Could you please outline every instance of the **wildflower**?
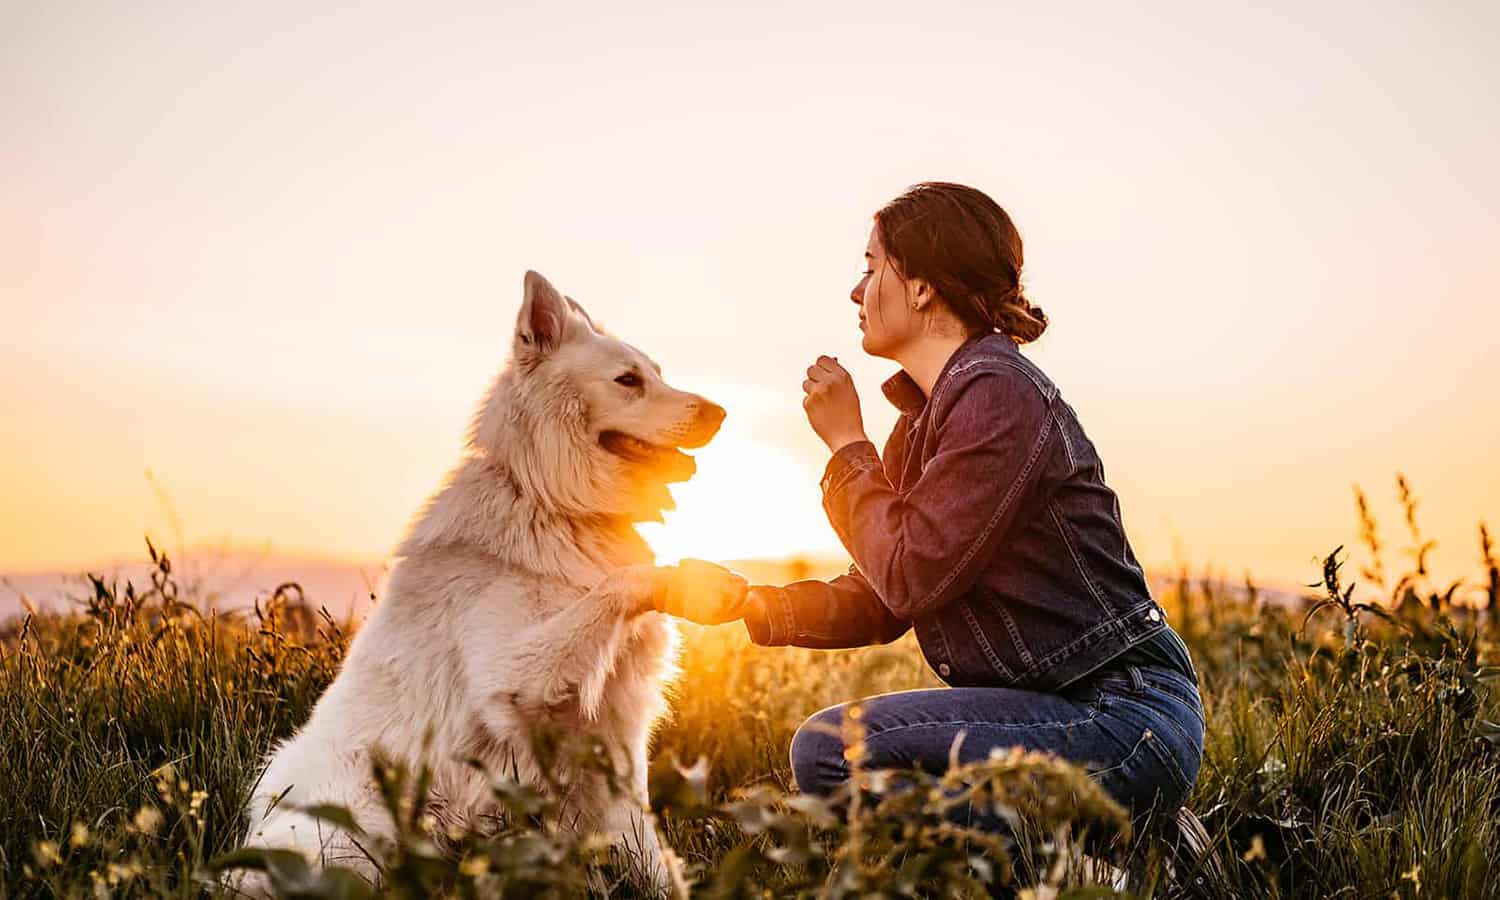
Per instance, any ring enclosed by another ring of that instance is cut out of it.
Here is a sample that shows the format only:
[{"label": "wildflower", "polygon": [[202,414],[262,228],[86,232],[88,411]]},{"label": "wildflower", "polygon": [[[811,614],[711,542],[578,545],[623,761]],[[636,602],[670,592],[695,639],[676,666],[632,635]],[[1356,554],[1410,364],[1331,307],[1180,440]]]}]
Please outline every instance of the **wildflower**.
[{"label": "wildflower", "polygon": [[490,863],[488,858],[482,855],[468,856],[460,863],[460,871],[465,877],[476,878],[488,873]]},{"label": "wildflower", "polygon": [[34,853],[38,863],[44,867],[61,864],[62,860],[58,845],[52,841],[41,841],[35,845]]},{"label": "wildflower", "polygon": [[162,813],[154,807],[143,805],[137,812],[132,821],[133,830],[145,836],[154,835],[164,821]]},{"label": "wildflower", "polygon": [[170,801],[172,790],[172,779],[176,777],[175,769],[169,762],[152,773],[156,778],[155,785],[159,796],[165,801]]},{"label": "wildflower", "polygon": [[72,824],[69,845],[74,848],[82,847],[87,845],[90,838],[90,834],[86,825],[80,822],[76,822]]},{"label": "wildflower", "polygon": [[1403,873],[1401,877],[1404,880],[1413,882],[1414,893],[1420,894],[1421,890],[1420,871],[1421,865],[1415,862],[1411,869]]},{"label": "wildflower", "polygon": [[1262,860],[1267,858],[1264,843],[1262,836],[1257,834],[1252,837],[1250,846],[1240,858],[1246,862],[1252,862],[1256,860]]},{"label": "wildflower", "polygon": [[115,885],[128,882],[144,873],[144,868],[138,860],[133,859],[126,864],[109,863],[107,867],[107,880],[110,885]]}]

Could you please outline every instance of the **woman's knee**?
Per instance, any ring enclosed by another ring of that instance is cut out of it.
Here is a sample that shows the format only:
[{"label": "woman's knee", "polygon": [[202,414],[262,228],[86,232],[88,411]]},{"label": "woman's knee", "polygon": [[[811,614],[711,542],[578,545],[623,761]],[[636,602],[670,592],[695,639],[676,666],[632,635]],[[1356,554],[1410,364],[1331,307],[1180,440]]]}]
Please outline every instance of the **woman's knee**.
[{"label": "woman's knee", "polygon": [[827,795],[848,778],[841,730],[843,705],[826,708],[808,718],[795,732],[790,745],[790,760],[793,776],[799,791],[812,794]]}]

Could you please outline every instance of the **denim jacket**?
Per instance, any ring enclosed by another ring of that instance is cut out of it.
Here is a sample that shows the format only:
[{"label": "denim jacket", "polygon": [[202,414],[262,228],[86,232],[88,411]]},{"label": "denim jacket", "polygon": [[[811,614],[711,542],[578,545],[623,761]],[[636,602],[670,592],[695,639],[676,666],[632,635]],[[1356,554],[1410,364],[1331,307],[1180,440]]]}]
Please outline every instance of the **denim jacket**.
[{"label": "denim jacket", "polygon": [[867,440],[842,447],[830,460],[822,480],[824,510],[854,562],[848,573],[829,581],[807,580],[764,591],[745,619],[756,644],[835,648],[890,642],[914,627],[924,657],[945,683],[966,686],[1008,686],[1055,691],[1090,673],[1168,627],[1123,530],[1117,497],[1105,483],[1101,460],[1056,386],[1003,334],[972,337],[949,358],[928,399],[903,371],[883,384],[884,395],[902,412],[881,456]]}]

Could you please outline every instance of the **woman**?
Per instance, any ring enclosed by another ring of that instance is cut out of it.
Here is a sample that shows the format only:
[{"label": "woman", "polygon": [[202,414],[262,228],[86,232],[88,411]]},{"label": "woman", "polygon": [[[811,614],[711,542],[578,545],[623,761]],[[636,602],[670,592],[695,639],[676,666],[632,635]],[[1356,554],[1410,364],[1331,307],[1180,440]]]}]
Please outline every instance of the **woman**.
[{"label": "woman", "polygon": [[[859,700],[869,767],[945,769],[956,735],[965,733],[958,752],[963,761],[985,758],[993,746],[1049,751],[1081,764],[1138,819],[1178,809],[1194,782],[1201,762],[1204,720],[1194,669],[1184,645],[1150,595],[1094,447],[1056,387],[1017,347],[1040,336],[1048,320],[1021,292],[1022,241],[1006,212],[979,190],[951,183],[919,184],[876,213],[865,253],[867,268],[853,291],[865,351],[901,364],[882,390],[902,414],[880,454],[866,436],[854,385],[837,360],[823,356],[806,373],[804,406],[809,422],[833,454],[822,480],[825,511],[855,564],[835,580],[752,587],[740,611],[756,644],[838,648],[889,642],[913,628],[926,660],[950,688],[901,692]],[[850,777],[838,731],[845,704],[812,715],[791,741],[791,763],[799,789],[825,795]]]}]

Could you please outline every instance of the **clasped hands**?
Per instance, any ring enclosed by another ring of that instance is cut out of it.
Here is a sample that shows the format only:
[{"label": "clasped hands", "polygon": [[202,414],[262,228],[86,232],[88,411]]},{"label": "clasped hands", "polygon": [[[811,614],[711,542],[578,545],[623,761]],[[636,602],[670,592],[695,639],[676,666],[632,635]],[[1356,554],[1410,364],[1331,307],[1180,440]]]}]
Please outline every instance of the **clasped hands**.
[{"label": "clasped hands", "polygon": [[651,607],[658,611],[706,625],[717,625],[743,618],[746,606],[754,591],[743,577],[721,566],[701,560],[685,559],[676,565],[657,568],[651,595]]}]

